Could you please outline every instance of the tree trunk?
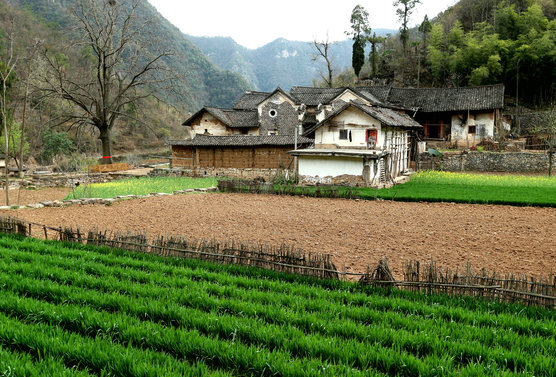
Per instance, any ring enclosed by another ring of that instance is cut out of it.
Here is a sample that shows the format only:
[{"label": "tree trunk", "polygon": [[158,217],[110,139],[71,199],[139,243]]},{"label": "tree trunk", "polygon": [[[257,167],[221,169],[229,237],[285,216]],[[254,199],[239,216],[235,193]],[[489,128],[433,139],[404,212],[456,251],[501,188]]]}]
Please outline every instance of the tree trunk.
[{"label": "tree trunk", "polygon": [[102,143],[102,155],[101,164],[112,164],[112,149],[111,130],[107,127],[98,127],[100,132],[99,138]]},{"label": "tree trunk", "polygon": [[552,144],[549,149],[548,158],[549,156],[549,165],[548,176],[551,177],[552,175],[553,163],[553,159],[554,149]]}]

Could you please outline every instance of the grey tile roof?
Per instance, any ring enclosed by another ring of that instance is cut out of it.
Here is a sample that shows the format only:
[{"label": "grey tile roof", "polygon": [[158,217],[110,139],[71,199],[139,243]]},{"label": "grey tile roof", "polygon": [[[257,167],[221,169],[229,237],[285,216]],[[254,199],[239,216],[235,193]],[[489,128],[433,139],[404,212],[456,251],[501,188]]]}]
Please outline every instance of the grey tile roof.
[{"label": "grey tile roof", "polygon": [[379,101],[383,103],[388,103],[388,98],[391,88],[390,86],[374,86],[372,87],[359,87],[358,86],[357,91],[365,95],[373,96],[375,98]]},{"label": "grey tile roof", "polygon": [[326,123],[329,120],[342,112],[346,109],[351,106],[355,107],[384,124],[388,126],[410,128],[421,128],[423,127],[410,116],[391,109],[378,106],[368,106],[352,100],[352,102],[346,103],[334,111],[327,115],[325,119],[319,123],[305,131],[303,135],[308,135],[316,130]]},{"label": "grey tile roof", "polygon": [[400,106],[414,108],[418,108],[420,112],[442,112],[476,110],[499,109],[504,107],[504,86],[500,84],[471,87],[447,88],[401,88],[378,86],[380,87],[367,87],[359,89],[368,92],[389,104],[396,106]]},{"label": "grey tile roof", "polygon": [[296,99],[299,104],[303,103],[308,106],[316,106],[320,104],[329,104],[332,100],[343,92],[347,88],[325,88],[303,87],[292,87],[290,91],[290,95]]},{"label": "grey tile roof", "polygon": [[251,110],[256,109],[259,104],[267,98],[270,93],[268,92],[245,92],[236,103],[232,108],[239,110]]},{"label": "grey tile roof", "polygon": [[258,111],[254,110],[226,110],[225,113],[230,120],[230,124],[229,127],[234,128],[248,128],[259,127]]},{"label": "grey tile roof", "polygon": [[227,126],[231,128],[248,128],[259,127],[258,114],[256,110],[245,110],[225,109],[208,107],[204,107],[185,121],[183,125],[187,126],[196,118],[204,112],[207,112],[217,118]]},{"label": "grey tile roof", "polygon": [[[176,145],[202,147],[200,146],[213,147],[236,146],[294,146],[294,135],[280,135],[258,136],[233,135],[231,136],[214,136],[198,134],[193,139],[185,140],[169,140],[165,143],[168,145]],[[298,145],[308,145],[314,143],[313,139],[301,136],[298,136]]]},{"label": "grey tile roof", "polygon": [[343,87],[337,88],[325,88],[303,87],[292,87],[290,93],[296,100],[298,104],[304,103],[305,105],[312,106],[316,106],[320,104],[326,105],[331,104],[333,100],[347,90],[350,90],[361,97],[373,104],[383,104],[383,101],[376,96],[372,92],[364,90],[360,90],[360,88]]}]

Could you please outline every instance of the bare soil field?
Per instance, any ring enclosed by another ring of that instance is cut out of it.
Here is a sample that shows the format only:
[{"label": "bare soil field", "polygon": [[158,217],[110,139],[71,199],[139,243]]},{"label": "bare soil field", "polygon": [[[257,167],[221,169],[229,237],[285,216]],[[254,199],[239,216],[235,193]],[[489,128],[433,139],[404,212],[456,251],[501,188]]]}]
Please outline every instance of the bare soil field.
[{"label": "bare soil field", "polygon": [[380,258],[387,257],[397,279],[401,277],[403,261],[410,259],[425,261],[433,258],[442,266],[464,268],[469,261],[475,269],[484,268],[501,272],[524,273],[537,276],[556,272],[556,209],[523,207],[437,203],[409,203],[382,201],[362,201],[262,195],[214,193],[155,197],[118,202],[111,206],[93,205],[58,208],[24,209],[0,213],[51,226],[73,226],[82,230],[97,229],[116,231],[145,231],[150,236],[161,234],[185,235],[198,238],[227,240],[232,239],[273,244],[285,243],[300,247],[305,251],[331,254],[338,269],[350,272],[364,272],[369,264],[375,265]]},{"label": "bare soil field", "polygon": [[[44,201],[61,200],[66,197],[71,190],[70,188],[48,188],[36,190],[30,190],[23,188],[19,189],[10,189],[9,191],[10,205],[24,205],[37,203]],[[6,205],[6,197],[4,189],[0,189],[0,205]]]}]

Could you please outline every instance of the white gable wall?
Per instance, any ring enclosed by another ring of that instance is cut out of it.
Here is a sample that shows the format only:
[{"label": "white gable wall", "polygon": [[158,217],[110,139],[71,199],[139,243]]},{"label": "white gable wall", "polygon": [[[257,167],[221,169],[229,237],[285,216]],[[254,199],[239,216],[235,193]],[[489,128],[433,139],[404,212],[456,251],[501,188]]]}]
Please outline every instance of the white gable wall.
[{"label": "white gable wall", "polygon": [[[377,129],[377,148],[381,148],[384,144],[384,136],[381,132],[381,123],[377,120],[364,113],[358,109],[350,107],[339,114],[326,124],[315,131],[315,148],[327,147],[354,148],[366,148],[366,129]],[[351,132],[352,140],[340,140],[340,129],[345,129]]]},{"label": "white gable wall", "polygon": [[279,92],[278,92],[273,95],[258,105],[258,110],[259,116],[260,118],[263,114],[262,113],[265,106],[270,102],[272,102],[276,104],[280,104],[284,102],[287,102],[297,110],[297,105],[288,98]]},{"label": "white gable wall", "polygon": [[368,104],[368,101],[352,92],[351,90],[346,90],[332,101],[333,102],[338,101],[336,100],[341,100],[345,102],[349,102],[357,100],[362,102]]},{"label": "white gable wall", "polygon": [[227,126],[211,114],[205,112],[200,118],[192,123],[192,134],[203,134],[207,133],[214,136],[224,136],[232,134],[231,130],[229,130]]}]

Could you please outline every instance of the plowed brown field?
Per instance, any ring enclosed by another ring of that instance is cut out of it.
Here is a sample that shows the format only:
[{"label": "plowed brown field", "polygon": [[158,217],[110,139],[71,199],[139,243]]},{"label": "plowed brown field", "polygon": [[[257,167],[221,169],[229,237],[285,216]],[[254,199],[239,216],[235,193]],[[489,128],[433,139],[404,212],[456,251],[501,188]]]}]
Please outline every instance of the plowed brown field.
[{"label": "plowed brown field", "polygon": [[522,207],[436,203],[409,203],[378,201],[355,201],[351,200],[240,194],[220,194],[216,193],[156,197],[119,202],[111,206],[96,205],[4,211],[5,214],[52,226],[71,226],[86,229],[128,230],[145,231],[151,236],[159,234],[171,234],[223,240],[235,239],[273,244],[289,243],[302,248],[306,251],[331,254],[338,269],[353,272],[364,272],[368,264],[376,264],[379,258],[387,257],[397,278],[401,278],[403,260],[409,259],[428,260],[433,257],[440,266],[464,267],[469,260],[473,267],[499,271],[543,275],[556,271],[556,209]]}]

